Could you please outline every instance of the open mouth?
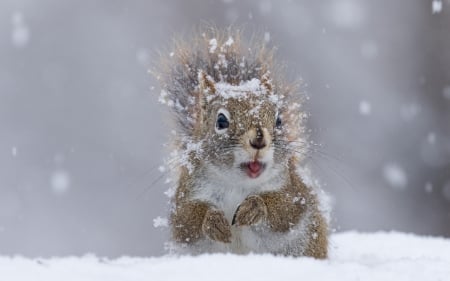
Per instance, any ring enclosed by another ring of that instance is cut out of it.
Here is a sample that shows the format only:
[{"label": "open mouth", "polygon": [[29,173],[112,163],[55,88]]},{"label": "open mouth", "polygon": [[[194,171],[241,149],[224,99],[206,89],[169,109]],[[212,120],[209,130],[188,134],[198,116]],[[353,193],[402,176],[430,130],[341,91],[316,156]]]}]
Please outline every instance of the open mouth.
[{"label": "open mouth", "polygon": [[240,166],[242,170],[246,172],[247,175],[251,178],[256,178],[265,170],[266,166],[266,164],[259,161],[253,161],[251,162],[246,162],[241,164]]}]

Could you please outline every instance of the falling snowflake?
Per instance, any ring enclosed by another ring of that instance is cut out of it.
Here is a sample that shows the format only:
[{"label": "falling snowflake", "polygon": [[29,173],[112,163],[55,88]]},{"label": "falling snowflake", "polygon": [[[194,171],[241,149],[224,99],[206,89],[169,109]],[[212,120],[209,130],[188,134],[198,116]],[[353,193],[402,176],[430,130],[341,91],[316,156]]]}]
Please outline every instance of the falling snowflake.
[{"label": "falling snowflake", "polygon": [[371,111],[371,104],[367,101],[364,100],[360,102],[359,106],[359,110],[360,114],[365,115],[370,115]]},{"label": "falling snowflake", "polygon": [[269,42],[271,37],[270,32],[265,32],[264,35],[264,40],[267,44]]},{"label": "falling snowflake", "polygon": [[441,12],[442,10],[442,1],[440,0],[433,0],[432,3],[432,14],[436,14]]},{"label": "falling snowflake", "polygon": [[12,19],[12,27],[11,40],[13,45],[18,48],[22,48],[26,46],[28,44],[30,36],[29,28],[26,24],[22,13],[18,12],[17,12],[13,14]]},{"label": "falling snowflake", "polygon": [[149,58],[150,58],[147,50],[143,48],[138,50],[137,49],[136,55],[136,59],[139,64],[145,66],[149,63]]},{"label": "falling snowflake", "polygon": [[209,51],[210,53],[214,53],[217,47],[217,39],[214,38],[210,40],[209,43],[209,47],[210,47]]},{"label": "falling snowflake", "polygon": [[383,170],[383,174],[385,179],[392,188],[399,190],[403,190],[406,188],[407,182],[407,177],[405,172],[403,168],[399,165],[395,163],[389,163],[384,166]]},{"label": "falling snowflake", "polygon": [[70,185],[70,177],[67,171],[62,170],[58,170],[53,172],[50,178],[50,183],[51,187],[54,192],[59,194],[64,193],[69,189]]},{"label": "falling snowflake", "polygon": [[168,227],[168,220],[169,219],[165,218],[159,216],[153,219],[153,225],[155,228],[164,227]]}]

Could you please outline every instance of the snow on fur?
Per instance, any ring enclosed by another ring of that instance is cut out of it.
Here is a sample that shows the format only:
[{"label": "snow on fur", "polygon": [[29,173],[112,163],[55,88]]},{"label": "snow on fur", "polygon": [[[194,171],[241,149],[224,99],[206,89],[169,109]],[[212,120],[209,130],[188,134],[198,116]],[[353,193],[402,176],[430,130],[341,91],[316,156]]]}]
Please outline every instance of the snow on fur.
[{"label": "snow on fur", "polygon": [[174,257],[168,256],[147,258],[125,257],[112,260],[92,256],[43,259],[32,259],[20,257],[0,257],[0,275],[3,280],[12,281],[39,280],[52,281],[67,281],[78,280],[89,281],[106,280],[111,281],[138,280],[181,280],[186,281],[219,280],[284,280],[390,280],[400,281],[423,280],[450,280],[450,239],[427,237],[393,232],[365,234],[353,232],[333,234],[331,242],[332,249],[328,260],[315,260],[311,258],[295,258],[277,257],[270,255],[255,255],[241,256],[226,254]]}]

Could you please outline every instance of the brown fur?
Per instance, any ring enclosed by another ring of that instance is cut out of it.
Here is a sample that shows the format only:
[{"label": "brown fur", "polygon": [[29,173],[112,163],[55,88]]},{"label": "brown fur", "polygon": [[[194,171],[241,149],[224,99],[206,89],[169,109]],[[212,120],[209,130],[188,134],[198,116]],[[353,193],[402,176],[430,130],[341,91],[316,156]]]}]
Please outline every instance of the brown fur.
[{"label": "brown fur", "polygon": [[[289,166],[289,180],[281,191],[269,192],[249,196],[237,208],[233,220],[233,225],[243,226],[256,224],[262,220],[268,224],[272,231],[279,232],[289,231],[290,226],[298,223],[307,205],[314,210],[314,222],[308,230],[308,234],[311,238],[304,255],[322,259],[327,258],[328,248],[328,227],[325,220],[317,208],[317,197],[302,181],[295,172],[295,160],[291,159]],[[189,200],[189,189],[185,184],[190,182],[188,173],[183,171],[175,199],[176,211],[172,213],[171,219],[173,236],[176,241],[182,243],[193,243],[206,236],[217,241],[228,243],[231,237],[230,224],[221,212],[205,202]]]},{"label": "brown fur", "polygon": [[[189,169],[184,163],[179,169],[178,185],[174,199],[174,208],[170,218],[173,238],[178,243],[192,244],[202,239],[208,239],[224,243],[230,243],[232,236],[232,228],[265,224],[274,233],[286,233],[295,225],[299,224],[307,210],[312,212],[312,222],[307,228],[308,243],[303,255],[326,259],[328,244],[328,227],[326,221],[319,210],[317,195],[308,188],[297,174],[298,156],[306,146],[305,142],[298,141],[305,132],[302,123],[302,115],[298,105],[302,100],[293,87],[282,78],[273,59],[273,52],[261,43],[246,43],[241,40],[241,32],[230,29],[226,30],[208,29],[192,40],[178,41],[175,45],[175,57],[163,61],[160,75],[163,89],[167,91],[167,99],[180,105],[172,108],[176,118],[178,135],[174,142],[181,151],[188,151],[188,141],[202,142],[201,150],[188,152]],[[210,165],[232,169],[233,153],[219,145],[224,143],[242,147],[255,160],[273,146],[275,150],[273,159],[277,163],[284,163],[284,170],[280,179],[280,190],[251,194],[237,207],[231,222],[227,220],[224,213],[211,203],[192,199],[195,188],[208,178],[204,178],[205,166]],[[225,102],[215,95],[216,89],[215,83],[224,82],[234,86],[254,78],[259,79],[266,90],[265,96],[254,96],[251,92],[245,102],[237,99],[230,99]],[[214,125],[217,110],[224,106],[232,110],[233,118],[228,129],[233,139],[215,133]],[[257,131],[262,133],[266,147],[257,150],[252,148],[250,144],[257,136]],[[274,128],[277,114],[281,116],[284,126],[277,134]],[[276,108],[270,101],[269,95],[276,95],[284,101]],[[210,38],[216,38],[219,52],[210,52]],[[261,108],[257,116],[246,114],[257,106]],[[225,43],[231,36],[235,42],[229,46]],[[286,147],[292,143],[298,145],[292,151]],[[224,57],[227,63],[221,62]]]}]

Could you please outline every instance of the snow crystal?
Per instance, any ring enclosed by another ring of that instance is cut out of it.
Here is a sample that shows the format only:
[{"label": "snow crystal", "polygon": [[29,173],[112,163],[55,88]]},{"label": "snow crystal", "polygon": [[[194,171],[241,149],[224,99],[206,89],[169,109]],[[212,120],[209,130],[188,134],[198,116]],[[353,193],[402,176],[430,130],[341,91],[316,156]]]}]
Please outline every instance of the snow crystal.
[{"label": "snow crystal", "polygon": [[300,202],[301,205],[305,205],[306,203],[306,199],[304,198],[302,198]]},{"label": "snow crystal", "polygon": [[142,48],[143,49],[138,49],[136,53],[136,59],[139,64],[144,66],[148,65],[149,61],[149,55],[147,50]]},{"label": "snow crystal", "polygon": [[161,90],[160,95],[158,101],[162,104],[167,104],[167,99],[168,95],[169,95],[167,91],[163,90]]},{"label": "snow crystal", "polygon": [[70,185],[70,179],[69,175],[66,171],[62,170],[57,170],[52,173],[50,180],[51,187],[54,192],[57,193],[64,193],[69,189]]},{"label": "snow crystal", "polygon": [[433,190],[433,186],[431,182],[426,182],[425,186],[425,190],[427,193],[431,193]]},{"label": "snow crystal", "polygon": [[229,37],[227,41],[225,43],[226,46],[231,46],[234,42],[233,38],[231,37]]},{"label": "snow crystal", "polygon": [[331,18],[336,26],[343,28],[354,28],[360,26],[363,22],[365,18],[364,11],[361,2],[354,0],[340,0],[338,1],[334,1],[331,12]]},{"label": "snow crystal", "polygon": [[218,57],[218,65],[216,66],[220,66],[219,65],[223,67],[223,68],[227,68],[228,64],[228,63],[224,54],[219,54]]},{"label": "snow crystal", "polygon": [[214,53],[217,47],[217,40],[218,39],[214,38],[210,40],[209,43],[210,48],[209,51],[210,53]]},{"label": "snow crystal", "polygon": [[23,26],[17,26],[13,29],[12,36],[12,42],[15,47],[21,48],[26,46],[29,40],[29,32],[27,27]]},{"label": "snow crystal", "polygon": [[406,188],[407,182],[407,177],[405,172],[403,168],[399,165],[395,163],[389,163],[384,166],[383,170],[383,174],[385,179],[391,187],[395,189],[402,190]]},{"label": "snow crystal", "polygon": [[20,12],[16,12],[12,14],[11,21],[12,25],[20,25],[24,23],[24,18],[22,13]]},{"label": "snow crystal", "polygon": [[12,19],[12,27],[11,40],[13,45],[18,48],[22,48],[26,46],[29,42],[30,34],[29,30],[24,20],[23,14],[19,12],[17,12],[13,14]]},{"label": "snow crystal", "polygon": [[13,157],[16,157],[17,155],[17,147],[13,146],[11,149],[11,153]]},{"label": "snow crystal", "polygon": [[427,140],[429,144],[435,144],[436,142],[436,134],[434,132],[430,132],[427,137]]},{"label": "snow crystal", "polygon": [[155,228],[164,227],[168,227],[168,220],[169,219],[158,216],[157,218],[153,219],[153,225]]},{"label": "snow crystal", "polygon": [[442,193],[445,199],[449,201],[450,201],[450,180],[448,181],[444,184],[444,185],[442,189]]},{"label": "snow crystal", "polygon": [[440,0],[433,0],[432,3],[432,14],[440,13],[442,10],[442,1]]},{"label": "snow crystal", "polygon": [[174,55],[174,52],[172,52],[168,55],[171,57],[175,56]]},{"label": "snow crystal", "polygon": [[203,147],[203,141],[195,142],[184,138],[183,143],[186,143],[186,149],[182,151],[179,151],[175,150],[170,153],[170,158],[179,165],[182,166],[186,167],[190,175],[192,173],[194,168],[193,164],[189,159],[191,155],[198,159],[198,157],[202,154],[203,150],[202,145]]},{"label": "snow crystal", "polygon": [[446,86],[443,90],[443,94],[444,98],[448,99],[449,101],[450,99],[450,86]]},{"label": "snow crystal", "polygon": [[280,100],[279,101],[279,96],[277,95],[270,95],[269,97],[269,101],[270,101],[275,104],[278,104]]},{"label": "snow crystal", "polygon": [[227,99],[231,98],[238,99],[246,98],[249,93],[253,94],[258,95],[264,94],[266,92],[266,88],[261,85],[261,81],[257,78],[253,78],[252,80],[241,82],[241,85],[232,85],[228,83],[219,82],[215,84],[215,88],[222,98]]},{"label": "snow crystal", "polygon": [[265,32],[264,35],[264,40],[267,44],[270,40],[271,38],[270,32]]},{"label": "snow crystal", "polygon": [[201,154],[202,150],[202,143],[201,141],[199,142],[187,142],[186,149],[187,153],[194,152],[198,155]]},{"label": "snow crystal", "polygon": [[167,169],[163,166],[159,166],[158,169],[161,173],[164,173],[166,170]]},{"label": "snow crystal", "polygon": [[[173,197],[176,193],[176,187],[171,187],[165,191],[164,194],[169,198],[173,198]],[[168,183],[167,181],[166,183]]]},{"label": "snow crystal", "polygon": [[370,115],[371,111],[371,104],[367,101],[364,100],[360,102],[359,107],[359,111],[361,115]]},{"label": "snow crystal", "polygon": [[378,54],[378,47],[376,43],[372,41],[366,41],[362,43],[361,48],[361,54],[363,58],[368,59],[374,59]]}]

